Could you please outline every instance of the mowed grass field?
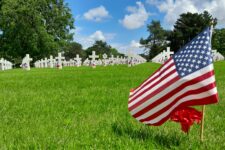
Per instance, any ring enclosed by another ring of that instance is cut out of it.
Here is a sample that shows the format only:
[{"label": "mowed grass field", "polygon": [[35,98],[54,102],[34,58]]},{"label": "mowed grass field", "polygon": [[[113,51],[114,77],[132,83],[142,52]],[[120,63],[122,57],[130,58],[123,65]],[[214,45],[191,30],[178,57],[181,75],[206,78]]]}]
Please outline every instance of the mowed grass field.
[{"label": "mowed grass field", "polygon": [[155,127],[143,125],[132,118],[127,109],[128,95],[130,89],[135,87],[139,84],[157,69],[161,65],[150,63],[143,64],[130,68],[123,66],[98,67],[94,69],[87,67],[76,68],[74,67],[63,68],[63,70],[51,69],[33,69],[30,71],[26,71],[19,69],[4,71],[0,71],[0,149],[105,149],[180,149],[225,149],[225,62],[218,62],[214,64],[220,100],[218,104],[206,106],[205,124],[205,128],[204,132],[205,142],[201,143],[199,139],[200,125],[194,125],[191,129],[188,135],[182,132],[178,123],[169,121],[160,127]]}]

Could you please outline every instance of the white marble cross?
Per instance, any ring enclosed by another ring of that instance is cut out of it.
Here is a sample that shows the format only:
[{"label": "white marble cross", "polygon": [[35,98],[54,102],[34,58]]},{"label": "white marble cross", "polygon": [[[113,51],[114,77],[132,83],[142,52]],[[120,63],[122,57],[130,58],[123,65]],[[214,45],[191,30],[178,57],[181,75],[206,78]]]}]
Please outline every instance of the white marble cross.
[{"label": "white marble cross", "polygon": [[29,54],[25,54],[27,55],[23,58],[22,62],[21,67],[26,70],[30,70],[30,62],[34,59],[30,58]]},{"label": "white marble cross", "polygon": [[90,60],[87,58],[83,63],[83,65],[88,66],[90,66]]},{"label": "white marble cross", "polygon": [[79,67],[81,66],[81,62],[82,58],[79,57],[79,53],[78,55],[77,53],[76,58],[73,59],[76,61],[76,66]]},{"label": "white marble cross", "polygon": [[5,60],[5,70],[12,69],[13,64],[9,61]]},{"label": "white marble cross", "polygon": [[120,63],[120,57],[118,55],[116,59],[116,64],[119,65]]},{"label": "white marble cross", "polygon": [[64,59],[66,58],[61,56],[63,55],[60,53],[58,53],[58,57],[55,58],[59,61],[58,62],[57,65],[58,69],[62,69],[62,63],[63,59]]},{"label": "white marble cross", "polygon": [[4,60],[5,59],[1,58],[0,63],[0,68],[1,70],[5,70],[5,67]]},{"label": "white marble cross", "polygon": [[45,60],[41,59],[40,64],[41,64],[41,68],[44,68],[44,61]]},{"label": "white marble cross", "polygon": [[97,62],[97,65],[102,65],[103,63],[101,59],[100,58]]},{"label": "white marble cross", "polygon": [[74,63],[75,63],[73,59],[70,59],[68,62],[68,66],[72,67],[73,65],[74,67]]},{"label": "white marble cross", "polygon": [[110,62],[111,65],[114,65],[114,57],[115,56],[111,55]]},{"label": "white marble cross", "polygon": [[92,55],[89,56],[89,58],[93,59],[91,60],[91,64],[93,68],[96,68],[96,58],[100,58],[98,57],[100,56],[96,55],[95,51],[92,51]]},{"label": "white marble cross", "polygon": [[104,53],[103,55],[103,59],[107,59],[108,58],[107,54]]},{"label": "white marble cross", "polygon": [[52,55],[50,55],[50,59],[49,60],[48,59],[50,68],[53,68],[54,66],[54,60]]},{"label": "white marble cross", "polygon": [[48,59],[46,57],[44,60],[44,68],[47,68],[48,66]]},{"label": "white marble cross", "polygon": [[39,60],[34,63],[35,67],[36,68],[40,68],[40,60]]},{"label": "white marble cross", "polygon": [[175,53],[172,51],[170,51],[170,47],[167,47],[167,49],[165,53],[165,61],[167,61],[171,56],[172,55]]},{"label": "white marble cross", "polygon": [[69,64],[69,62],[68,62],[65,60],[62,62],[63,66],[68,66]]},{"label": "white marble cross", "polygon": [[104,53],[103,56],[103,60],[104,66],[107,66],[108,63],[107,58],[108,58],[107,54]]},{"label": "white marble cross", "polygon": [[168,60],[171,56],[172,54],[173,56],[174,52],[170,51],[170,48],[168,46],[166,52],[165,50],[157,55],[152,59],[152,62],[158,63],[162,63],[161,64]]}]

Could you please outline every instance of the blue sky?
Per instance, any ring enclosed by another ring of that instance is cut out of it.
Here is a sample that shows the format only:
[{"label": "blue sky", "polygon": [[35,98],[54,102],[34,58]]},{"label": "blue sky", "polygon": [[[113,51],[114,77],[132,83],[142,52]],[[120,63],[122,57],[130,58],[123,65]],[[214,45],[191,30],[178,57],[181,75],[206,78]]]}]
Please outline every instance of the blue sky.
[{"label": "blue sky", "polygon": [[95,40],[102,40],[107,42],[112,46],[116,48],[121,52],[125,52],[130,49],[138,53],[144,52],[140,46],[139,41],[141,37],[147,38],[148,34],[146,26],[153,20],[160,20],[163,27],[167,29],[172,29],[174,23],[177,19],[181,13],[190,12],[198,12],[200,13],[207,9],[213,16],[218,18],[219,22],[219,26],[223,27],[225,23],[225,17],[224,13],[225,7],[225,0],[141,0],[137,1],[133,0],[66,0],[66,2],[70,8],[75,19],[75,23],[76,30],[71,32],[75,32],[74,40],[82,44],[84,48],[91,46]]}]

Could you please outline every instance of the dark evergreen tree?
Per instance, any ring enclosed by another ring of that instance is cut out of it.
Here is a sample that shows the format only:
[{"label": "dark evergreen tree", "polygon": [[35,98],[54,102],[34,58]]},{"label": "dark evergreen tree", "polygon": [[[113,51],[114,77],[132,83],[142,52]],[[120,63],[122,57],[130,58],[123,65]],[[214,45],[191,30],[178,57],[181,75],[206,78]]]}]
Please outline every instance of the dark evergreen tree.
[{"label": "dark evergreen tree", "polygon": [[212,25],[212,21],[214,26],[217,24],[217,19],[212,17],[207,11],[204,11],[204,12],[200,14],[196,13],[192,13],[188,12],[188,13],[181,14],[179,19],[175,23],[173,32],[168,36],[168,40],[170,41],[170,46],[172,50],[176,52],[178,50],[185,44],[189,42],[191,40],[202,31],[207,27]]},{"label": "dark evergreen tree", "polygon": [[167,31],[162,28],[160,23],[159,21],[155,21],[153,20],[147,27],[147,31],[149,32],[149,36],[145,39],[141,38],[140,41],[140,43],[144,46],[146,50],[149,55],[148,59],[152,59],[153,57],[159,53],[164,49],[166,48],[167,43],[166,38],[167,40]]}]

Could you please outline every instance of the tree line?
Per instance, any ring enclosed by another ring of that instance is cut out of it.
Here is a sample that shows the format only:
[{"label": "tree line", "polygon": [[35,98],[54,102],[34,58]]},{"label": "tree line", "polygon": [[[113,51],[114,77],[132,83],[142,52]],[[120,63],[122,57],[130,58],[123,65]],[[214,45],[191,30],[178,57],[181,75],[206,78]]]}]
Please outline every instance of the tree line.
[{"label": "tree line", "polygon": [[83,60],[89,57],[92,53],[92,51],[95,51],[97,55],[98,54],[100,58],[103,58],[103,54],[107,54],[108,57],[112,56],[110,55],[117,56],[124,56],[124,54],[118,52],[118,50],[110,46],[110,45],[103,41],[95,41],[95,43],[91,46],[86,49],[83,49],[82,45],[76,42],[72,42],[67,44],[67,45],[64,49],[64,55],[66,59],[70,59],[76,57],[76,54],[80,54],[79,55]]},{"label": "tree line", "polygon": [[[16,64],[19,64],[24,56],[28,53],[36,60],[46,57],[50,55],[56,56],[58,52],[63,52],[67,60],[68,59],[73,58],[78,54],[84,59],[94,51],[101,57],[105,53],[108,55],[121,56],[124,54],[119,53],[118,50],[112,47],[104,41],[96,41],[93,45],[86,49],[83,48],[81,44],[74,42],[73,38],[74,34],[70,31],[75,29],[74,24],[75,20],[67,3],[63,0],[0,0],[0,57],[3,57],[11,61]],[[213,16],[206,11],[202,13],[187,13],[181,14],[179,18],[174,25],[173,30],[165,30],[161,25],[160,21],[153,20],[150,24],[147,25],[147,30],[150,35],[146,38],[141,38],[140,42],[145,48],[145,53],[141,55],[145,57],[149,60],[158,54],[168,46],[175,52],[199,33],[206,27],[211,25],[212,21],[214,28],[217,24],[217,19],[212,17]],[[215,29],[212,39],[212,43],[213,49],[216,49],[225,56],[225,29]]]}]

